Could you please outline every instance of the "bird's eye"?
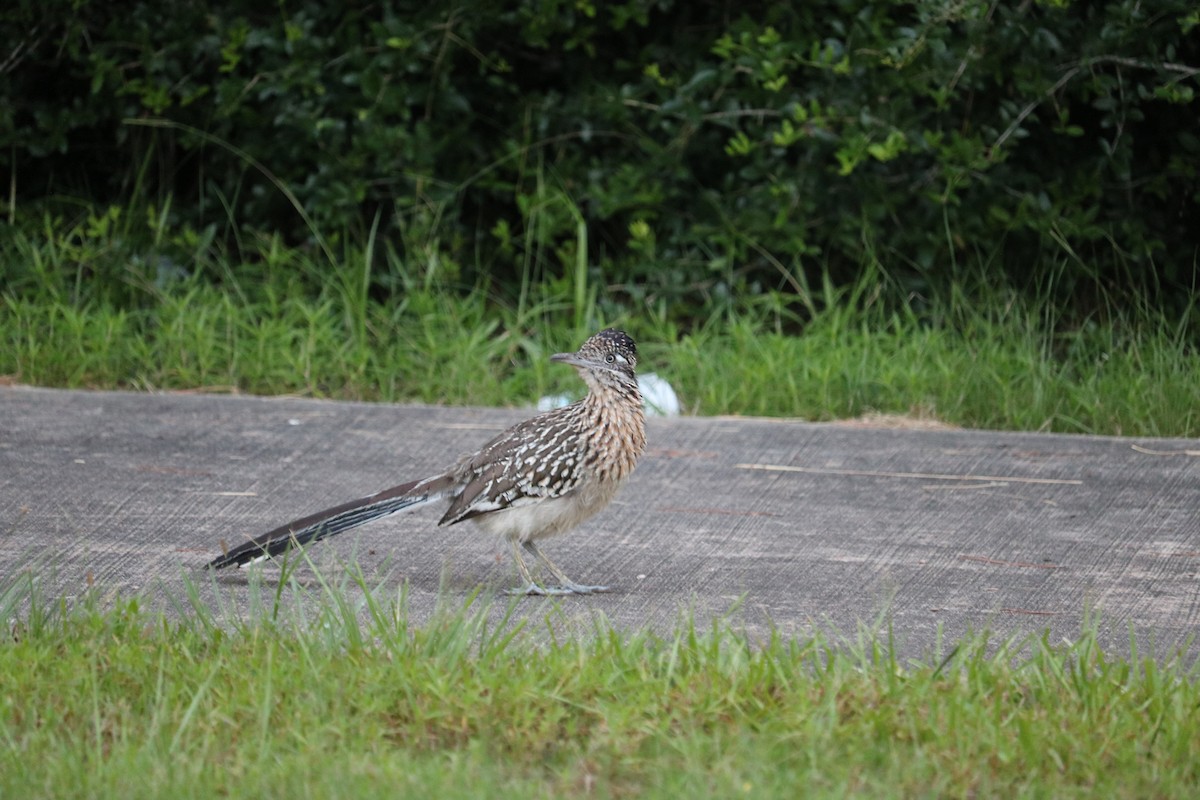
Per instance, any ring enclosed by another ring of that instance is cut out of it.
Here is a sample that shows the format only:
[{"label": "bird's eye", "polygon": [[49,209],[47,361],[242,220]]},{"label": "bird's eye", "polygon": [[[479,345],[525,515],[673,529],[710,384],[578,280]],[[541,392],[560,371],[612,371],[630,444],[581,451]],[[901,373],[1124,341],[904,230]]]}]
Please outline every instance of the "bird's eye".
[{"label": "bird's eye", "polygon": [[615,363],[616,359],[615,355],[611,353],[608,353],[605,358],[606,362],[610,364]]}]

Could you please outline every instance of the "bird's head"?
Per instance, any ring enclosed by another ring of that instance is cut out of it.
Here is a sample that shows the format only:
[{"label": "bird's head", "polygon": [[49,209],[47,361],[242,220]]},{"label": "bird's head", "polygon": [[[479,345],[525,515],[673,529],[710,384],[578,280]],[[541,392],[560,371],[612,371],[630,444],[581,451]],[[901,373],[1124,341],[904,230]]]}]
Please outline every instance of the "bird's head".
[{"label": "bird's head", "polygon": [[622,383],[633,382],[636,386],[635,369],[637,362],[636,343],[623,331],[609,328],[598,332],[585,341],[575,353],[559,353],[551,356],[550,360],[575,366],[583,373],[590,372],[600,379],[613,378]]}]

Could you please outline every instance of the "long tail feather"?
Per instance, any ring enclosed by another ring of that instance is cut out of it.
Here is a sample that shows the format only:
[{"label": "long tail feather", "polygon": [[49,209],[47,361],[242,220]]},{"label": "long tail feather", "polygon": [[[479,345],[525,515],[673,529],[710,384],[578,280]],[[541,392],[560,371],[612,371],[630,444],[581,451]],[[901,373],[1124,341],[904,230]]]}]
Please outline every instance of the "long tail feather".
[{"label": "long tail feather", "polygon": [[233,565],[240,566],[260,558],[278,555],[293,547],[301,546],[332,536],[410,507],[436,498],[444,487],[436,479],[410,482],[300,518],[240,544],[214,559],[207,565],[211,570]]}]

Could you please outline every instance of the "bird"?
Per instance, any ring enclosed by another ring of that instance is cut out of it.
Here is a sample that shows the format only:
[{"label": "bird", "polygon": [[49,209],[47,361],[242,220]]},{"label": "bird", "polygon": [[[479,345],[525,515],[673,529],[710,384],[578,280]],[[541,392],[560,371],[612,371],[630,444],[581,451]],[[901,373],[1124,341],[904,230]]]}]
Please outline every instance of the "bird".
[{"label": "bird", "polygon": [[[437,525],[449,525],[468,520],[508,541],[522,584],[508,594],[533,595],[585,595],[609,590],[609,586],[574,583],[540,550],[540,540],[570,531],[608,505],[635,468],[646,447],[643,403],[636,376],[637,350],[634,340],[622,330],[607,328],[589,337],[576,352],[553,354],[550,361],[573,366],[588,388],[587,395],[574,403],[538,414],[504,431],[442,472],[302,517],[225,551],[206,565],[211,569],[245,565],[343,532],[411,507],[446,499],[450,504]],[[524,555],[534,557],[557,583],[537,580]]]}]

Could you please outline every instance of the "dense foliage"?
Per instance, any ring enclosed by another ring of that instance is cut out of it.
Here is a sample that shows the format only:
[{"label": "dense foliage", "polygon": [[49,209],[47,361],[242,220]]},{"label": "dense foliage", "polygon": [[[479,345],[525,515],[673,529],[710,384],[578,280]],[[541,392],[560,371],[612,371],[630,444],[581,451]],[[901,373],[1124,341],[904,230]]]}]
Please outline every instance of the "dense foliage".
[{"label": "dense foliage", "polygon": [[[10,0],[0,12],[0,163],[11,176],[9,217],[71,219],[80,208],[148,209],[154,230],[191,231],[183,240],[243,245],[247,230],[281,234],[288,242],[334,248],[339,240],[364,241],[373,230],[405,259],[454,282],[548,279],[585,267],[613,289],[607,296],[660,303],[703,300],[705,309],[779,287],[800,304],[816,275],[846,280],[874,261],[919,291],[944,284],[966,265],[1006,272],[1018,282],[1058,280],[1069,294],[1079,282],[1108,291],[1133,288],[1167,302],[1191,291],[1200,250],[1200,130],[1196,125],[1200,79],[1200,14],[1192,0],[1040,1],[920,0],[911,3],[847,0],[787,4],[692,0],[520,0],[516,2],[182,2],[178,0]],[[373,292],[397,291],[380,269]]]}]

